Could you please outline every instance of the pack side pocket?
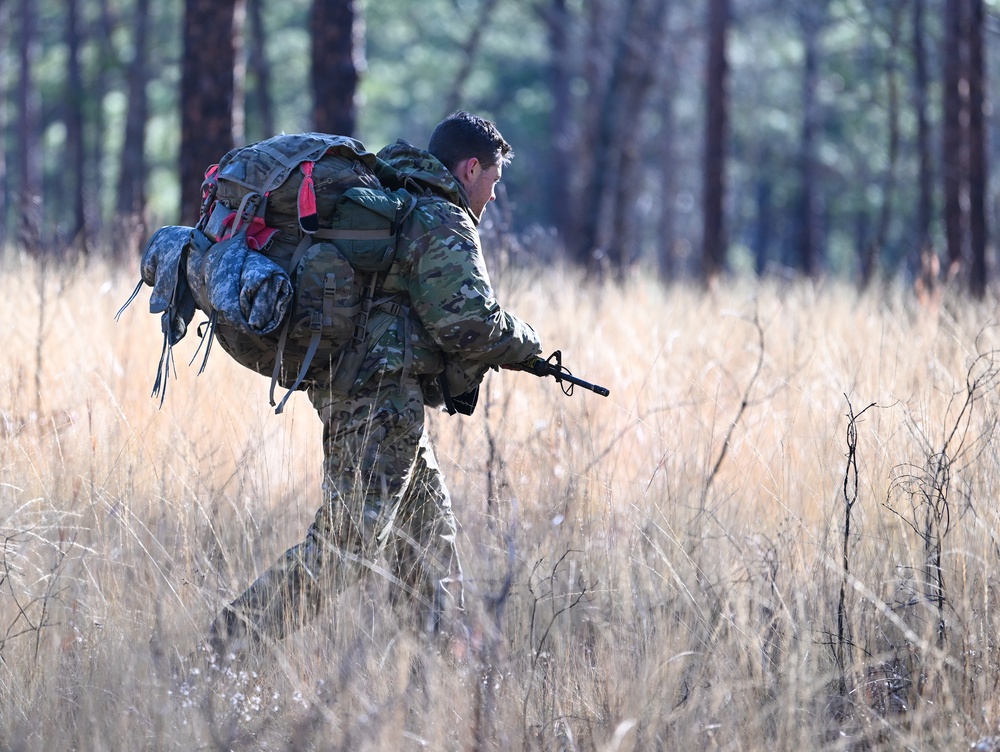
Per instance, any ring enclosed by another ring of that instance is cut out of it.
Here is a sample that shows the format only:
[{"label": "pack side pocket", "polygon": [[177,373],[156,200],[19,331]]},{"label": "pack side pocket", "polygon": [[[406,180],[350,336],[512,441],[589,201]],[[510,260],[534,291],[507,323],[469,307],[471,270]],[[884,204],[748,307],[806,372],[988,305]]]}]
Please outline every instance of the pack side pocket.
[{"label": "pack side pocket", "polygon": [[241,365],[263,375],[270,376],[272,372],[276,355],[275,342],[273,337],[258,337],[247,333],[220,320],[216,325],[214,334],[224,351],[237,362]]},{"label": "pack side pocket", "polygon": [[[368,188],[355,187],[347,190],[339,199],[332,223],[332,229],[343,236],[333,238],[333,242],[350,260],[356,270],[365,273],[385,271],[391,264],[396,250],[396,234],[399,228],[397,219],[406,208],[409,196],[403,191],[390,192]],[[351,237],[351,232],[357,232],[357,237]]]},{"label": "pack side pocket", "polygon": [[295,295],[290,314],[288,338],[305,346],[317,332],[321,334],[321,346],[326,356],[339,353],[350,340],[354,332],[354,319],[360,308],[360,300],[354,284],[354,273],[349,262],[333,243],[322,242],[311,245],[295,268]]}]

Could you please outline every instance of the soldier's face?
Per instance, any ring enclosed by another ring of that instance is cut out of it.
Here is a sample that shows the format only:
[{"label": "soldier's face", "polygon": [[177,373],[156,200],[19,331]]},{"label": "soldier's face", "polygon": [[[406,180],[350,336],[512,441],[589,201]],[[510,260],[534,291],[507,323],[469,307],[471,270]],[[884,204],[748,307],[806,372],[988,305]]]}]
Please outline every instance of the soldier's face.
[{"label": "soldier's face", "polygon": [[465,162],[465,169],[461,171],[460,179],[468,194],[470,201],[470,208],[477,218],[481,217],[486,205],[495,198],[495,188],[502,176],[502,167],[499,163],[485,168],[478,159],[472,158]]}]

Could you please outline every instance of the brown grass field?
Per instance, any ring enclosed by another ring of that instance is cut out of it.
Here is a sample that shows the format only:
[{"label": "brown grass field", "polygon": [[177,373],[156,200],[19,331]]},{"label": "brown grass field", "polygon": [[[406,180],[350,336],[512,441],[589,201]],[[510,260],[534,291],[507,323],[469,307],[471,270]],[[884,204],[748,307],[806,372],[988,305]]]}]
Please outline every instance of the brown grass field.
[{"label": "brown grass field", "polygon": [[245,674],[220,678],[195,696],[178,696],[163,655],[193,650],[215,612],[303,534],[320,500],[321,426],[304,395],[279,417],[267,405],[267,379],[242,369],[217,348],[199,377],[192,334],[176,348],[177,370],[161,409],[150,395],[161,344],[158,319],[147,312],[148,287],[116,323],[138,272],[99,265],[40,270],[25,259],[7,258],[0,277],[0,746],[4,750],[813,750],[960,750],[1000,730],[999,504],[1000,333],[993,304],[977,305],[946,295],[939,308],[919,307],[908,290],[888,289],[862,296],[846,285],[729,284],[711,293],[644,280],[597,287],[564,270],[498,279],[505,305],[538,327],[547,352],[559,347],[573,373],[612,389],[608,399],[579,390],[567,399],[554,381],[506,371],[490,375],[479,409],[471,419],[434,414],[429,422],[457,510],[476,640],[468,653],[422,641],[399,625],[377,581],[356,587],[331,604],[320,621],[280,644]]}]

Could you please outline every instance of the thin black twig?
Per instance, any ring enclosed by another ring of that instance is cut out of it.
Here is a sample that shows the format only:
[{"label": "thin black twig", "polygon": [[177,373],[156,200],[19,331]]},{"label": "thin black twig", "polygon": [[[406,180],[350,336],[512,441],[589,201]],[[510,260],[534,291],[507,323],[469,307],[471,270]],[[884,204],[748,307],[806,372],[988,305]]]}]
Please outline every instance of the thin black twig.
[{"label": "thin black twig", "polygon": [[724,439],[718,456],[703,486],[700,508],[704,510],[709,491],[727,454],[734,433],[747,409],[751,404],[751,396],[756,385],[763,367],[765,352],[764,331],[756,313],[751,321],[758,335],[758,358],[753,372],[745,388],[739,408],[731,423]]},{"label": "thin black twig", "polygon": [[845,508],[845,520],[842,544],[842,577],[838,601],[837,622],[836,658],[840,673],[840,689],[842,695],[846,695],[847,689],[846,675],[850,656],[851,639],[848,625],[846,601],[847,586],[850,574],[850,554],[851,512],[858,499],[857,438],[857,420],[868,410],[877,404],[871,403],[859,412],[855,413],[849,397],[844,394],[848,407],[848,423],[846,435],[847,447],[847,461],[844,475],[843,492]]}]

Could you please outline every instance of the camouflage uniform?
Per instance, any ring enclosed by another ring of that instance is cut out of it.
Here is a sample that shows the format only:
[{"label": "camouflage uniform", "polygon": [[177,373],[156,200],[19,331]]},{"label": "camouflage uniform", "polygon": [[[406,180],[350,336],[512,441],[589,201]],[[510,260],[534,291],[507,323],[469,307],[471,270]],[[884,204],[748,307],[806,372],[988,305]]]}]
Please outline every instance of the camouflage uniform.
[{"label": "camouflage uniform", "polygon": [[464,188],[436,158],[399,140],[379,153],[382,168],[395,170],[422,199],[402,232],[396,258],[380,288],[384,295],[401,295],[406,302],[402,316],[378,310],[368,326],[367,354],[349,395],[313,387],[309,395],[324,424],[324,500],[303,542],[292,548],[224,612],[212,627],[211,645],[223,656],[261,637],[281,638],[318,613],[323,601],[370,571],[389,580],[395,595],[409,596],[422,629],[437,631],[443,616],[462,608],[462,572],[456,548],[456,524],[448,492],[424,428],[424,406],[439,407],[443,401],[438,377],[444,373],[450,393],[458,395],[475,390],[489,367],[521,362],[541,351],[534,329],[499,307],[487,274],[474,217]]}]

